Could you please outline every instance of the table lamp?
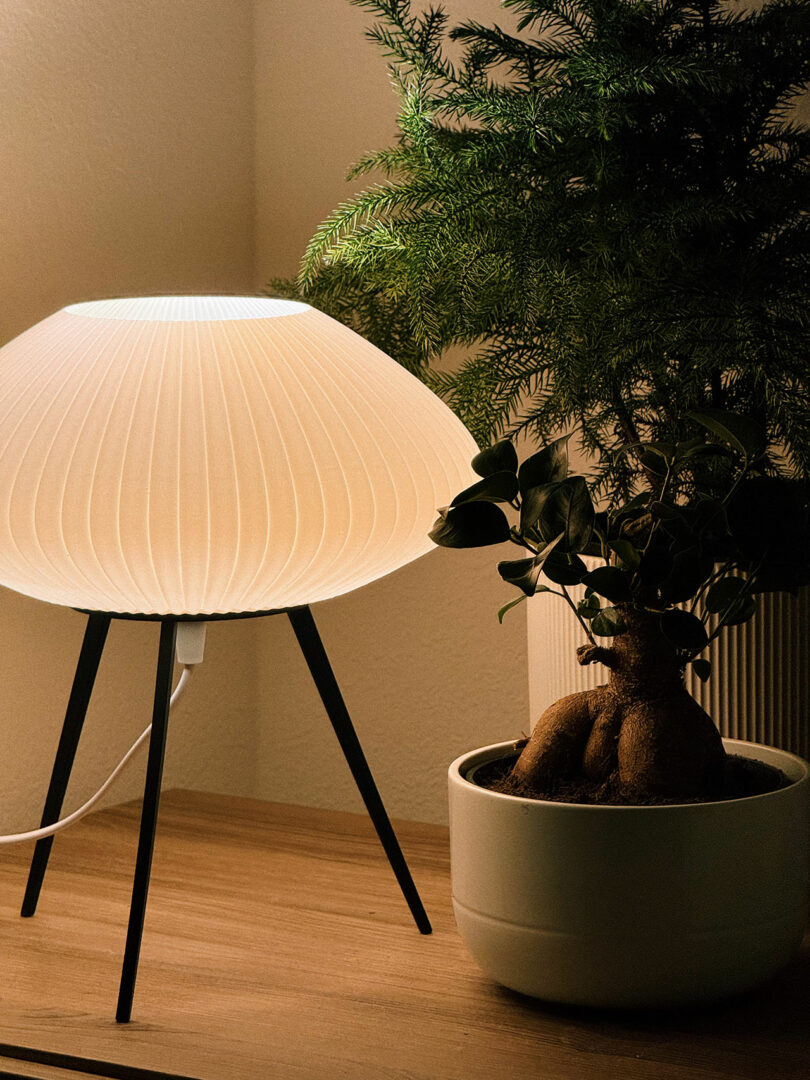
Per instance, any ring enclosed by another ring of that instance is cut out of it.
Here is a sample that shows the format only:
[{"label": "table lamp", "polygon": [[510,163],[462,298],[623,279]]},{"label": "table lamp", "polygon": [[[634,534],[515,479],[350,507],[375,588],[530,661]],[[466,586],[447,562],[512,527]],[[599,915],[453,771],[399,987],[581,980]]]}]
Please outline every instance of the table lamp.
[{"label": "table lamp", "polygon": [[[116,1019],[130,1020],[148,891],[175,659],[188,665],[201,659],[201,625],[213,620],[286,613],[386,854],[420,931],[430,933],[429,922],[361,748],[308,605],[348,592],[399,568],[433,547],[427,535],[436,510],[476,478],[469,464],[477,445],[456,416],[414,376],[347,327],[303,303],[261,297],[170,296],[92,301],[69,305],[0,348],[0,583],[23,594],[88,613],[88,620],[42,817],[44,827],[59,816],[108,628],[113,618],[153,620],[161,624],[153,713],[136,867]],[[21,914],[34,915],[53,838],[37,841]]]}]

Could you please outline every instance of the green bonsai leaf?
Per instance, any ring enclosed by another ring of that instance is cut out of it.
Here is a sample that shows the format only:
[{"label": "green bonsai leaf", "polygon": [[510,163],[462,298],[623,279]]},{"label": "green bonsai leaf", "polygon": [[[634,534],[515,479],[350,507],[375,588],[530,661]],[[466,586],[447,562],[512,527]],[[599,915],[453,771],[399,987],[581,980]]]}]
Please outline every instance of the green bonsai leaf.
[{"label": "green bonsai leaf", "polygon": [[456,495],[450,504],[451,508],[473,501],[510,502],[518,495],[518,482],[515,473],[505,470],[492,473]]},{"label": "green bonsai leaf", "polygon": [[693,530],[700,534],[711,532],[727,535],[728,531],[725,507],[720,500],[703,496],[690,505],[689,513]]},{"label": "green bonsai leaf", "polygon": [[747,621],[756,613],[757,607],[755,599],[751,596],[743,596],[732,604],[723,614],[720,620],[720,624],[724,626],[729,626],[738,625]]},{"label": "green bonsai leaf", "polygon": [[716,409],[689,411],[686,415],[706,428],[740,453],[747,461],[756,458],[764,452],[766,445],[766,435],[760,424],[751,417]]},{"label": "green bonsai leaf", "polygon": [[[507,612],[519,604],[525,601],[528,597],[526,593],[522,593],[521,595],[509,602],[499,609],[497,614],[499,623],[503,624],[503,618]],[[545,586],[540,585],[535,588],[535,593],[544,591],[548,591]]]},{"label": "green bonsai leaf", "polygon": [[652,492],[645,490],[633,496],[625,502],[621,508],[617,512],[613,517],[618,517],[629,511],[634,511],[647,505],[652,500]]},{"label": "green bonsai leaf", "polygon": [[567,435],[553,441],[541,450],[528,458],[519,466],[518,477],[521,493],[525,494],[532,488],[564,480],[568,473],[568,442],[571,435]]},{"label": "green bonsai leaf", "polygon": [[628,602],[631,598],[631,576],[627,571],[614,566],[601,566],[587,573],[583,579],[589,588],[612,603]]},{"label": "green bonsai leaf", "polygon": [[647,443],[641,443],[643,451],[648,451],[658,456],[668,465],[674,461],[676,454],[676,446],[673,442],[657,441]]},{"label": "green bonsai leaf", "polygon": [[683,603],[693,598],[712,575],[714,568],[714,559],[704,553],[700,546],[694,545],[674,553],[670,573],[660,582],[660,591],[663,602],[669,605]]},{"label": "green bonsai leaf", "polygon": [[697,458],[706,457],[722,457],[729,458],[733,457],[732,450],[727,446],[722,444],[705,442],[702,440],[697,440],[695,445],[690,446],[677,454],[675,459],[677,463],[684,463]]},{"label": "green bonsai leaf", "polygon": [[580,584],[588,571],[586,564],[575,554],[569,554],[558,551],[554,551],[548,558],[543,567],[543,571],[547,578],[554,583],[566,586]]},{"label": "green bonsai leaf", "polygon": [[728,576],[716,581],[707,591],[703,602],[705,610],[712,613],[719,613],[739,599],[746,589],[747,583],[746,579],[738,576]]},{"label": "green bonsai leaf", "polygon": [[506,516],[500,508],[491,502],[477,501],[465,503],[455,507],[446,507],[439,510],[439,516],[429,534],[430,539],[439,546],[455,548],[468,548],[492,545],[506,541],[510,538],[510,527]]},{"label": "green bonsai leaf", "polygon": [[692,669],[697,677],[703,682],[707,681],[711,674],[712,666],[710,660],[703,658],[697,658],[691,661]]},{"label": "green bonsai leaf", "polygon": [[[661,517],[661,509],[665,504],[657,503],[651,505],[650,513],[654,516],[659,516],[663,532],[669,536],[675,547],[684,548],[696,544],[697,538],[693,530],[688,514],[684,508],[678,508],[675,513],[667,513]],[[657,510],[652,510],[654,505]]]},{"label": "green bonsai leaf", "polygon": [[587,620],[590,620],[596,617],[600,612],[601,606],[601,602],[598,596],[594,593],[589,594],[577,604],[577,612],[579,616]]},{"label": "green bonsai leaf", "polygon": [[591,538],[595,513],[590,493],[584,478],[576,476],[567,478],[555,486],[544,502],[538,520],[538,525],[544,538],[548,539],[562,532],[564,537],[559,550],[574,553],[580,552],[586,548]]},{"label": "green bonsai leaf", "polygon": [[534,529],[549,497],[559,486],[559,482],[552,482],[530,488],[523,493],[520,512],[520,531],[525,534]]},{"label": "green bonsai leaf", "polygon": [[641,516],[647,512],[646,507],[653,497],[651,491],[644,491],[633,497],[622,505],[609,513],[610,534],[613,535],[621,531],[624,524]]},{"label": "green bonsai leaf", "polygon": [[643,553],[638,571],[639,575],[644,587],[656,589],[671,571],[673,563],[673,556],[669,548],[656,544]]},{"label": "green bonsai leaf", "polygon": [[667,463],[662,456],[651,450],[643,450],[638,459],[644,468],[658,477],[663,478],[666,476],[668,469]]},{"label": "green bonsai leaf", "polygon": [[517,472],[518,464],[517,454],[513,445],[510,440],[502,440],[481,451],[473,457],[471,464],[474,471],[484,478],[494,474],[502,471]]},{"label": "green bonsai leaf", "polygon": [[545,562],[552,554],[555,548],[563,538],[562,532],[556,537],[540,552],[532,558],[504,561],[500,562],[497,567],[500,576],[509,583],[519,588],[528,596],[533,596],[538,589],[538,579]]},{"label": "green bonsai leaf", "polygon": [[637,549],[633,543],[625,539],[609,540],[609,547],[619,558],[623,567],[630,570],[634,570],[639,567],[641,560],[641,552]]},{"label": "green bonsai leaf", "polygon": [[611,606],[600,611],[592,620],[590,624],[591,631],[595,636],[602,637],[611,637],[623,632],[626,628],[624,621],[619,611]]},{"label": "green bonsai leaf", "polygon": [[684,515],[682,509],[671,504],[657,500],[652,500],[649,505],[649,511],[653,517],[665,521],[684,520]]},{"label": "green bonsai leaf", "polygon": [[696,653],[702,650],[708,643],[708,635],[700,619],[692,613],[678,609],[673,609],[661,613],[659,618],[661,631],[664,635],[676,648],[691,653]]}]

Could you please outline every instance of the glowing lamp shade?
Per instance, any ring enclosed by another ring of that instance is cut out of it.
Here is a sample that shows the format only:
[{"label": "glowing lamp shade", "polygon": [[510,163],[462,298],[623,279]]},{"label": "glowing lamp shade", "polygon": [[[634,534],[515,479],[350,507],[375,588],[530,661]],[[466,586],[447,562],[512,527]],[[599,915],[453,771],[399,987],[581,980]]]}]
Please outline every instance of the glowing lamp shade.
[{"label": "glowing lamp shade", "polygon": [[302,303],[251,297],[162,297],[98,301],[71,305],[40,322],[0,349],[0,583],[25,594],[62,605],[114,613],[197,615],[262,611],[307,604],[349,591],[399,568],[433,547],[426,535],[438,508],[475,477],[468,463],[477,450],[472,437],[447,407],[415,377],[347,327]]}]

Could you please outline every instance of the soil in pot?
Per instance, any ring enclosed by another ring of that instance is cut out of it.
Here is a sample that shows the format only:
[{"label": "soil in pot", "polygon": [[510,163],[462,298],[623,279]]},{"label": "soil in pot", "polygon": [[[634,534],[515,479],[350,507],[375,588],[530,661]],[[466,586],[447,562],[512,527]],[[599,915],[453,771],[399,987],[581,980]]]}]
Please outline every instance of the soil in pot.
[{"label": "soil in pot", "polygon": [[477,785],[500,793],[541,800],[589,805],[668,805],[731,800],[764,794],[790,785],[791,781],[779,770],[758,760],[735,755],[728,755],[723,770],[710,793],[702,798],[693,798],[652,796],[629,798],[627,792],[619,788],[615,774],[600,782],[581,776],[557,778],[542,788],[533,786],[510,775],[516,759],[526,740],[522,740],[516,744],[514,755],[497,759],[478,768],[470,778]]}]

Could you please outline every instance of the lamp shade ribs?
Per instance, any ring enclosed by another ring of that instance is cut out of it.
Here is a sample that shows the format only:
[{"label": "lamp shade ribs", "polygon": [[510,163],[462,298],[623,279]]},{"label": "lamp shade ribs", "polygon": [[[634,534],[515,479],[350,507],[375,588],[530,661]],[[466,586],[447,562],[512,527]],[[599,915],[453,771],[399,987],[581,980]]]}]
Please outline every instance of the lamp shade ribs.
[{"label": "lamp shade ribs", "polygon": [[150,615],[250,613],[307,604],[346,592],[399,568],[433,547],[426,535],[439,507],[475,478],[468,461],[478,449],[462,423],[422,382],[350,329],[304,303],[251,297],[155,297],[75,303],[40,322],[0,349],[0,584],[40,599],[89,610]]}]

